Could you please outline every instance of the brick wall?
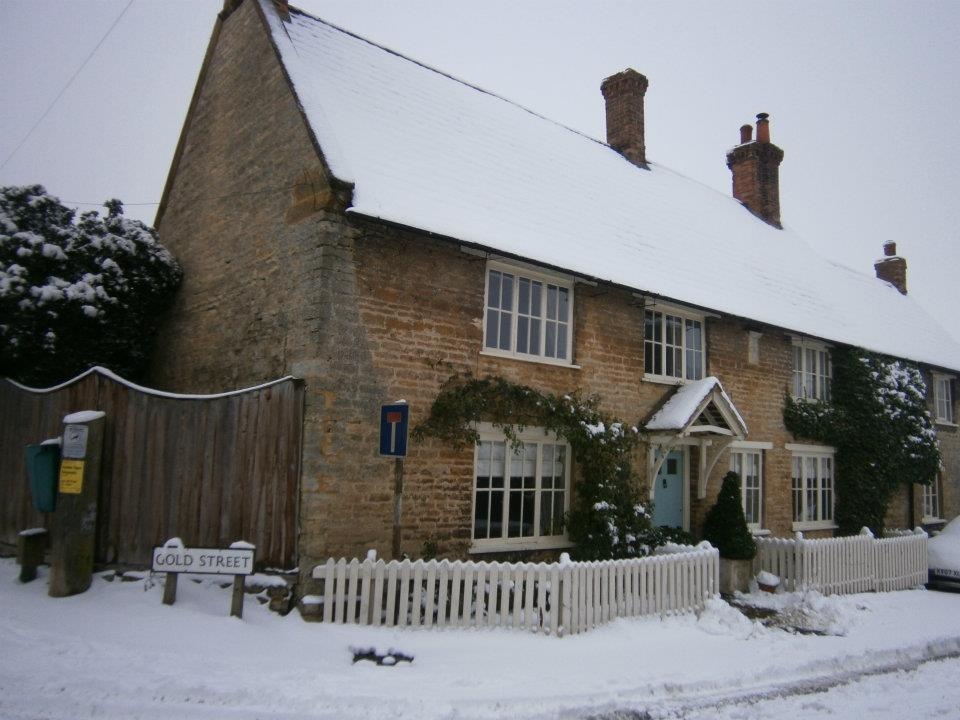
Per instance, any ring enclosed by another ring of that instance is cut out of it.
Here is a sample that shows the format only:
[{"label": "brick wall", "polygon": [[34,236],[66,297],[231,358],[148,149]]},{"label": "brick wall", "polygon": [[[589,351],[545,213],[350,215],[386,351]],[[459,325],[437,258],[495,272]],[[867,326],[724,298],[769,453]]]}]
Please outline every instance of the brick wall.
[{"label": "brick wall", "polygon": [[[784,400],[792,378],[792,347],[790,338],[780,329],[759,326],[732,319],[709,319],[707,330],[708,372],[718,377],[748,427],[748,440],[773,443],[773,450],[764,451],[762,525],[777,535],[790,534],[792,522],[791,509],[791,453],[784,448],[785,443],[797,442],[784,426],[782,416]],[[691,527],[698,532],[706,513],[715,501],[723,475],[729,470],[729,453],[725,453],[716,466],[707,487],[707,497],[702,501],[694,502],[691,509]],[[749,333],[759,332],[759,353],[756,364],[749,361]]]}]

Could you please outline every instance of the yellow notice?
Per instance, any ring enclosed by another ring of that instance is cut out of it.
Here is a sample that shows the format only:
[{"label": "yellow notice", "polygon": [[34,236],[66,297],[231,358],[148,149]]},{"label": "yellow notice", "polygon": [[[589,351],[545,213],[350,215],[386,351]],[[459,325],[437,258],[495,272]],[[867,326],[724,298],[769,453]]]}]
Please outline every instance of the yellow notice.
[{"label": "yellow notice", "polygon": [[84,471],[84,460],[66,459],[61,461],[59,477],[59,492],[66,494],[80,494],[82,490]]}]

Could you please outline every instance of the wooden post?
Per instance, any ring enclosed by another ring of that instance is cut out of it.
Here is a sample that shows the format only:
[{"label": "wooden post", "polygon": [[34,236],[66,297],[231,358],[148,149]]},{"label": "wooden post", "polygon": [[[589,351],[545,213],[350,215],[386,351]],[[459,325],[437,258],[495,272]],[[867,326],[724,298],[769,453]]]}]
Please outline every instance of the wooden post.
[{"label": "wooden post", "polygon": [[243,612],[243,607],[245,584],[245,576],[241,575],[235,575],[233,581],[232,595],[230,615],[238,618],[242,618]]},{"label": "wooden post", "polygon": [[63,597],[85,592],[91,584],[94,563],[105,415],[99,411],[86,411],[66,416],[59,477],[56,511],[51,514],[52,526],[51,572],[48,594],[52,597]]},{"label": "wooden post", "polygon": [[175,603],[176,597],[179,573],[168,572],[165,577],[164,588],[162,600],[163,604],[168,605],[172,605]]},{"label": "wooden post", "polygon": [[17,558],[21,567],[19,580],[24,583],[32,581],[37,577],[37,566],[43,563],[44,555],[49,543],[49,534],[47,530],[42,528],[29,529],[18,533],[18,547]]},{"label": "wooden post", "polygon": [[393,558],[397,560],[401,560],[401,529],[402,507],[403,483],[403,459],[398,456],[395,460],[395,481],[394,504],[392,551]]}]

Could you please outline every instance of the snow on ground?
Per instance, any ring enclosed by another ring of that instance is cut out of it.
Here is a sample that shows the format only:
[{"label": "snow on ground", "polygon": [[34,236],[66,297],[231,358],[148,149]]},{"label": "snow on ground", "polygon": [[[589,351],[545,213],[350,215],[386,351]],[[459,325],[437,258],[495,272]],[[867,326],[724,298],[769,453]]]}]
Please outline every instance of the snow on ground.
[{"label": "snow on ground", "polygon": [[[757,718],[765,706],[784,712],[786,717],[823,717],[857,698],[856,709],[880,706],[873,718],[902,717],[905,704],[877,703],[876,687],[891,687],[898,696],[910,682],[918,682],[929,708],[948,708],[937,717],[952,717],[960,703],[956,660],[919,665],[924,660],[960,655],[960,594],[913,591],[826,598],[815,595],[777,601],[805,608],[837,634],[811,635],[764,627],[716,599],[698,616],[620,620],[581,636],[556,638],[506,630],[398,630],[304,623],[296,613],[280,618],[247,595],[243,620],[228,617],[230,591],[224,578],[181,578],[176,606],[162,606],[159,577],[133,582],[95,580],[90,592],[70,598],[48,598],[45,567],[37,581],[22,585],[14,561],[0,559],[0,714],[6,720],[78,718],[136,719],[281,718],[568,718],[599,717],[629,710],[655,717]],[[413,662],[388,667],[362,661],[354,664],[351,648],[374,648],[382,654],[392,649],[415,656]],[[845,681],[851,683],[817,695],[795,693]],[[858,679],[862,673],[911,670]],[[787,697],[755,702],[760,695]],[[945,701],[932,696],[942,688]]]}]

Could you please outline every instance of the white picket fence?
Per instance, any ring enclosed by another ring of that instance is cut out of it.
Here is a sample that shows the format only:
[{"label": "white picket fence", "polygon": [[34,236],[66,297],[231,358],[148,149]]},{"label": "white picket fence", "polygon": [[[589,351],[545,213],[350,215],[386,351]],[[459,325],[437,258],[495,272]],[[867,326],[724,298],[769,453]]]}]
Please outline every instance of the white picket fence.
[{"label": "white picket fence", "polygon": [[581,633],[619,617],[674,614],[703,608],[704,602],[718,592],[719,557],[717,550],[705,544],[697,547],[673,546],[647,558],[598,562],[518,563],[439,561],[330,560],[314,568],[313,578],[322,583],[320,594],[303,599],[317,606],[323,622],[422,627],[502,627],[547,633],[557,636]]},{"label": "white picket fence", "polygon": [[794,538],[757,538],[759,568],[779,576],[786,590],[817,590],[825,594],[839,594],[863,592],[901,590],[921,585],[927,581],[927,535],[920,529],[890,533],[888,537],[877,539],[865,527],[858,536],[820,539],[805,539],[799,531]]}]

